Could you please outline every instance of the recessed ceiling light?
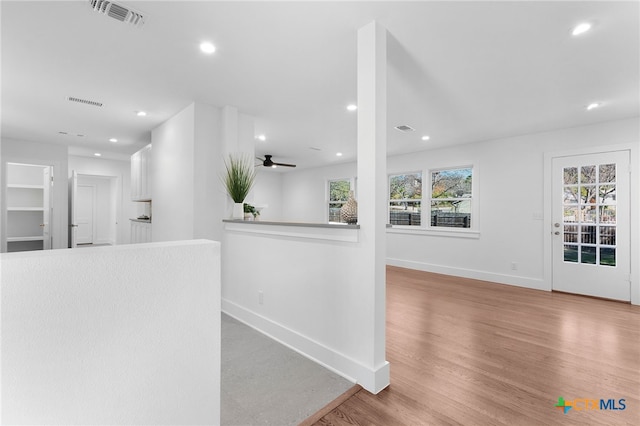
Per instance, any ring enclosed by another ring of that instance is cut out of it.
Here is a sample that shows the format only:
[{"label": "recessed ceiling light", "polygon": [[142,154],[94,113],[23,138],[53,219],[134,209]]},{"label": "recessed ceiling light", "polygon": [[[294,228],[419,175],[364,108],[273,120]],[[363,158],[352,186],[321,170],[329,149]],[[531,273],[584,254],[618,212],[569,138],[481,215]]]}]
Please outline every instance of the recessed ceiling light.
[{"label": "recessed ceiling light", "polygon": [[138,116],[142,117],[147,115],[148,114],[144,111],[138,111],[136,112],[137,116]]},{"label": "recessed ceiling light", "polygon": [[336,155],[336,156],[341,157],[343,154],[341,152],[337,152]]},{"label": "recessed ceiling light", "polygon": [[420,138],[424,141],[426,141],[430,139],[430,136],[426,135],[425,135]]},{"label": "recessed ceiling light", "polygon": [[261,141],[266,141],[266,136],[263,134],[261,134],[256,137],[256,138]]},{"label": "recessed ceiling light", "polygon": [[573,37],[584,33],[590,30],[592,26],[590,23],[586,22],[585,23],[581,23],[573,28],[572,33]]},{"label": "recessed ceiling light", "polygon": [[591,103],[585,108],[588,110],[592,110],[597,108],[601,106],[601,104],[599,103]]},{"label": "recessed ceiling light", "polygon": [[68,135],[68,132],[60,131],[57,133],[64,135]]},{"label": "recessed ceiling light", "polygon": [[100,153],[94,153],[94,156],[99,157],[103,154]]},{"label": "recessed ceiling light", "polygon": [[216,49],[214,45],[212,43],[208,42],[201,42],[199,48],[200,46],[200,49],[203,53],[210,54],[214,53]]},{"label": "recessed ceiling light", "polygon": [[109,141],[109,142],[116,143],[118,142],[118,139],[114,138],[110,138]]},{"label": "recessed ceiling light", "polygon": [[348,111],[356,111],[357,109],[357,105],[353,104],[351,104],[346,107]]}]

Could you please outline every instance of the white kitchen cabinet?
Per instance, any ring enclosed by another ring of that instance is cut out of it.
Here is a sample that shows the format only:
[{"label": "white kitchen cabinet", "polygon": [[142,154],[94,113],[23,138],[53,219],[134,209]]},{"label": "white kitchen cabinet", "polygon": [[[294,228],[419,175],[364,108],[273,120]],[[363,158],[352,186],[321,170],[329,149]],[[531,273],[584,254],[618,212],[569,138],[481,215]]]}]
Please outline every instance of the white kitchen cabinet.
[{"label": "white kitchen cabinet", "polygon": [[51,167],[47,166],[7,163],[6,206],[6,217],[7,223],[6,236],[7,252],[51,249],[50,219],[49,190],[51,186]]},{"label": "white kitchen cabinet", "polygon": [[151,152],[152,146],[150,144],[145,147],[131,156],[131,197],[132,201],[150,201],[152,198],[150,173],[151,171]]},{"label": "white kitchen cabinet", "polygon": [[152,242],[152,225],[150,222],[135,220],[137,219],[131,219],[131,244],[142,243]]}]

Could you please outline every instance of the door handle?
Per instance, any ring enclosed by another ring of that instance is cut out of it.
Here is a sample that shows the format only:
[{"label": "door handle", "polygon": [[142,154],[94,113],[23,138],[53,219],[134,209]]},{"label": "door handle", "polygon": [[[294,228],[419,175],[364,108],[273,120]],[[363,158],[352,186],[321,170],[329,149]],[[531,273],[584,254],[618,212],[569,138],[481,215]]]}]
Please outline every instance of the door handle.
[{"label": "door handle", "polygon": [[554,234],[555,235],[560,235],[560,232],[559,231],[555,231]]},{"label": "door handle", "polygon": [[559,228],[560,227],[560,223],[554,223],[554,227]]}]

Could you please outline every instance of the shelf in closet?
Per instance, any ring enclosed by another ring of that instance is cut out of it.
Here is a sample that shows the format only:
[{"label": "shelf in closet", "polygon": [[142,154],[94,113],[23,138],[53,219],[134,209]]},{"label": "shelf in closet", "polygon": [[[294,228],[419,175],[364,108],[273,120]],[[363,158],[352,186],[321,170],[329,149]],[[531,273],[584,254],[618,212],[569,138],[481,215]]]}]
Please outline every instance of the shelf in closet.
[{"label": "shelf in closet", "polygon": [[41,236],[26,236],[24,237],[9,237],[7,238],[7,242],[13,242],[32,241],[43,241],[45,237]]},{"label": "shelf in closet", "polygon": [[44,208],[42,207],[7,207],[7,211],[44,211]]},{"label": "shelf in closet", "polygon": [[37,185],[17,184],[7,184],[7,188],[11,188],[28,189],[44,189],[44,185]]}]

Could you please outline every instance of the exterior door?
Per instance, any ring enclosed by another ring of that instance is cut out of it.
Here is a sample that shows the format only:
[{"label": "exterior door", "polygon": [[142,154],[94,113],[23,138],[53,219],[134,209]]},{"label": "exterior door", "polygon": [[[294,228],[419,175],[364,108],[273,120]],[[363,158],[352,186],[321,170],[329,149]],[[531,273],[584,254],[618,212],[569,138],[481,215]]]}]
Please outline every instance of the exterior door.
[{"label": "exterior door", "polygon": [[629,169],[630,159],[629,151],[613,152],[552,158],[553,256],[553,290],[626,301],[630,300],[630,182]]}]

